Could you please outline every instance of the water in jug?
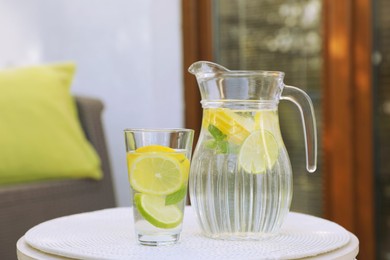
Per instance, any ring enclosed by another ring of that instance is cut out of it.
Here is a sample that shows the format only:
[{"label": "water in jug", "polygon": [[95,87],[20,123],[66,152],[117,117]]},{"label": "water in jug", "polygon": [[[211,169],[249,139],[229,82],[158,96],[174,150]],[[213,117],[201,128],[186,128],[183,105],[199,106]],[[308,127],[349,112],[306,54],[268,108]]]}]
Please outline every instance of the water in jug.
[{"label": "water in jug", "polygon": [[189,72],[195,75],[200,89],[203,111],[202,125],[198,141],[193,156],[189,180],[190,199],[203,233],[210,238],[233,240],[262,239],[277,233],[289,211],[292,197],[292,170],[288,154],[283,141],[279,125],[278,104],[280,100],[289,100],[296,104],[301,112],[305,141],[307,171],[312,172],[316,171],[317,149],[317,140],[315,118],[312,102],[305,92],[295,87],[283,84],[284,73],[275,71],[239,71],[229,70],[217,64],[205,61],[200,61],[190,65]]}]

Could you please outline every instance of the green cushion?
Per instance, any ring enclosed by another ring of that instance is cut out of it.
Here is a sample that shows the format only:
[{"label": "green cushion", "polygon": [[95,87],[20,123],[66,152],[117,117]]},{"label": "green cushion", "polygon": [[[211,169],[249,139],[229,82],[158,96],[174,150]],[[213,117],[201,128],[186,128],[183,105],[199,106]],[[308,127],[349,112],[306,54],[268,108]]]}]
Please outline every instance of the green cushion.
[{"label": "green cushion", "polygon": [[11,69],[0,71],[0,184],[6,184],[53,179],[78,178],[87,178],[100,179],[102,176],[99,157],[91,145],[86,139],[79,122],[75,102],[70,93],[70,88],[76,65],[70,63],[57,64]]}]

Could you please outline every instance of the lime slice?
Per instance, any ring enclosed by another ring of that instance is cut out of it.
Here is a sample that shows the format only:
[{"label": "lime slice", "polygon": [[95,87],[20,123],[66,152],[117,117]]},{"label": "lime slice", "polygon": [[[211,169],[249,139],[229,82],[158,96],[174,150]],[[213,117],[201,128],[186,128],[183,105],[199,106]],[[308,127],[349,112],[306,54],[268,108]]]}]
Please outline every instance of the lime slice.
[{"label": "lime slice", "polygon": [[187,185],[183,185],[182,188],[175,192],[166,196],[165,201],[165,205],[171,205],[176,204],[182,201],[185,197],[187,193]]},{"label": "lime slice", "polygon": [[279,147],[277,142],[274,136],[268,131],[262,129],[254,132],[246,138],[240,150],[238,159],[239,165],[244,170],[248,173],[258,174],[261,173],[265,173],[267,168],[271,169],[275,163],[279,155]]},{"label": "lime slice", "polygon": [[167,195],[178,191],[187,180],[188,176],[188,172],[185,171],[184,167],[177,158],[169,154],[161,153],[146,153],[144,154],[137,154],[136,158],[131,160],[130,171],[130,184],[134,190],[145,193],[155,195]]},{"label": "lime slice", "polygon": [[181,223],[183,216],[182,211],[175,205],[165,206],[165,199],[162,197],[152,195],[137,193],[134,197],[134,201],[137,209],[144,219],[153,225],[157,227],[166,229],[173,228],[177,226]]},{"label": "lime slice", "polygon": [[273,133],[279,125],[278,119],[278,115],[276,110],[260,110],[255,113],[254,118],[255,125],[254,130],[259,130],[263,129],[269,131]]}]

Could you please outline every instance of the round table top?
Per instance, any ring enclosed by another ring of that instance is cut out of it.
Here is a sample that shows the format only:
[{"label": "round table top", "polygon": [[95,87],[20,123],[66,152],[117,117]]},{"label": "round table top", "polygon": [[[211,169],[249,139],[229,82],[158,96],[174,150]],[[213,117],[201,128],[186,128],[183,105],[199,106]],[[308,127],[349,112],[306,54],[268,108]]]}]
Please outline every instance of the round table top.
[{"label": "round table top", "polygon": [[358,253],[358,239],[354,235],[335,223],[319,218],[303,214],[290,212],[279,234],[262,241],[225,241],[212,239],[202,236],[194,212],[191,207],[186,207],[182,232],[180,242],[174,246],[154,247],[141,246],[137,244],[133,228],[133,216],[131,208],[116,208],[77,214],[47,221],[32,228],[17,242],[18,260],[30,259],[94,259],[182,259],[184,255],[186,259],[297,259],[305,257],[305,259],[354,259]]}]

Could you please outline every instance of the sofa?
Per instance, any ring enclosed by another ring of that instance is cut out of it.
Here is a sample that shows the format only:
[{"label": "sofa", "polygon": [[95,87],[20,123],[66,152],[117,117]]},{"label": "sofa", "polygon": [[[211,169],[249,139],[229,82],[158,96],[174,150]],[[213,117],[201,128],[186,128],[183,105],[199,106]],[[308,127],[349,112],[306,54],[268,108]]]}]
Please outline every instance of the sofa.
[{"label": "sofa", "polygon": [[101,118],[103,108],[103,104],[100,100],[88,97],[75,96],[79,119],[84,132],[88,140],[93,146],[100,157],[103,176],[102,180],[84,179],[77,179],[57,180],[34,182],[31,183],[0,186],[0,259],[5,260],[11,260],[16,259],[16,243],[19,238],[24,235],[27,230],[44,221],[62,216],[112,207],[115,207],[115,202],[112,179],[109,160]]}]

